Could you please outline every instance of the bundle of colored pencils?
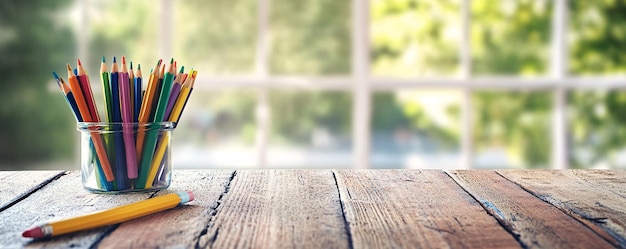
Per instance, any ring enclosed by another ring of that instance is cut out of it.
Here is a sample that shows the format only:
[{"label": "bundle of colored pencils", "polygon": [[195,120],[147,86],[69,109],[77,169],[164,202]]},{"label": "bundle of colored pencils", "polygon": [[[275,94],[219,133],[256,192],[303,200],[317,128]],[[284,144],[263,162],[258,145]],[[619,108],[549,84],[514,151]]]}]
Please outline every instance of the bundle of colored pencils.
[{"label": "bundle of colored pencils", "polygon": [[88,76],[79,59],[77,69],[72,69],[71,65],[67,63],[68,85],[55,71],[53,74],[78,122],[103,123],[122,128],[122,132],[113,132],[111,136],[102,135],[95,131],[91,132],[90,143],[96,155],[103,188],[107,190],[120,191],[134,189],[147,189],[151,188],[168,143],[169,139],[169,132],[159,140],[159,135],[156,131],[146,130],[146,123],[173,122],[175,127],[191,94],[197,74],[193,69],[185,74],[183,65],[177,73],[177,65],[173,58],[167,67],[160,59],[152,70],[145,91],[143,87],[143,79],[140,64],[133,72],[133,65],[130,61],[130,70],[127,66],[126,58],[122,56],[121,71],[114,56],[110,73],[102,56],[100,80],[103,86],[105,109],[106,115],[104,121],[100,118]]}]

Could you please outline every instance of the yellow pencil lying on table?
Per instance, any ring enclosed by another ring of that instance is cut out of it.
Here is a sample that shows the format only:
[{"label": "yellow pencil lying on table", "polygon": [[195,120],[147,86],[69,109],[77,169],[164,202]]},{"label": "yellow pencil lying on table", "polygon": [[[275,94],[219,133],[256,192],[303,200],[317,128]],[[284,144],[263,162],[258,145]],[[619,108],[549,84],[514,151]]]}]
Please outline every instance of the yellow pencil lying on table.
[{"label": "yellow pencil lying on table", "polygon": [[194,200],[194,194],[190,191],[183,191],[181,192],[173,193],[126,205],[107,210],[63,220],[48,223],[30,228],[23,232],[22,236],[30,238],[39,238],[50,237],[89,229],[104,226],[116,224],[158,212],[173,208],[177,206]]}]

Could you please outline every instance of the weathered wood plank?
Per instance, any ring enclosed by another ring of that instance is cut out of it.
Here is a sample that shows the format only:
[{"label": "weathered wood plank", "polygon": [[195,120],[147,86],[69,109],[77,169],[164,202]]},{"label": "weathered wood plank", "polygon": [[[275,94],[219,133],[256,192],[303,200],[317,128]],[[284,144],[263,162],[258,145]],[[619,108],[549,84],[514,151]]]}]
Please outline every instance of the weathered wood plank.
[{"label": "weathered wood plank", "polygon": [[345,216],[350,228],[354,248],[520,248],[520,244],[470,196],[442,171],[436,170],[365,170],[361,171],[349,170],[336,171],[336,176],[344,208]]},{"label": "weathered wood plank", "polygon": [[512,182],[493,171],[483,170],[462,170],[449,172],[460,185],[476,199],[495,217],[514,234],[518,236],[520,242],[529,248],[615,248],[613,246],[586,226],[557,208],[539,199]]},{"label": "weathered wood plank", "polygon": [[0,211],[4,210],[23,198],[57,178],[64,172],[62,171],[0,171]]},{"label": "weathered wood plank", "polygon": [[192,190],[195,195],[195,200],[186,205],[180,206],[174,209],[133,220],[122,224],[98,244],[98,248],[194,248],[200,235],[206,232],[206,227],[214,214],[217,203],[225,191],[235,171],[217,170],[205,171],[182,171],[178,170],[173,172],[173,181],[169,189],[157,195],[186,190]]},{"label": "weathered wood plank", "polygon": [[217,209],[217,214],[209,225],[207,234],[200,237],[199,247],[228,248],[300,248],[304,247],[317,248],[347,248],[349,242],[342,215],[339,198],[332,171],[328,170],[260,170],[256,171],[238,171],[231,184],[229,192],[224,197]]},{"label": "weathered wood plank", "polygon": [[0,213],[0,220],[4,223],[0,228],[0,248],[13,248],[25,246],[33,248],[62,248],[77,247],[84,248],[89,246],[112,227],[100,228],[56,237],[51,239],[33,240],[21,237],[21,231],[33,225],[37,225],[50,220],[70,217],[134,202],[149,197],[151,193],[120,195],[102,195],[89,193],[82,188],[80,171],[72,171],[47,185],[16,204]]},{"label": "weathered wood plank", "polygon": [[514,182],[541,199],[555,206],[585,224],[612,244],[626,246],[626,175],[623,171],[577,170],[535,170],[531,171],[511,170],[497,171],[505,177]]}]

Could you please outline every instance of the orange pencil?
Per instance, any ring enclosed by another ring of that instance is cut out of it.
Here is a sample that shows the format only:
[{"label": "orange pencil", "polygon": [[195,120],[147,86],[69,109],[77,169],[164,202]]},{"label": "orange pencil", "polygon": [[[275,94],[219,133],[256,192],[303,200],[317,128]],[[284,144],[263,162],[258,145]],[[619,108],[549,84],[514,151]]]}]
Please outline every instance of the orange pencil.
[{"label": "orange pencil", "polygon": [[[158,73],[163,59],[160,59],[154,69],[150,74],[146,92],[142,100],[142,103],[138,120],[141,123],[149,122],[150,115],[155,96],[157,85],[156,81],[158,81]],[[136,148],[137,158],[140,159],[142,154],[143,147],[145,135],[144,128],[146,127],[140,126],[137,135]]]},{"label": "orange pencil", "polygon": [[[68,80],[73,93],[78,106],[80,112],[82,117],[85,122],[98,122],[93,120],[92,115],[91,115],[80,86],[76,77],[72,72],[71,64],[67,64],[68,74]],[[96,153],[102,165],[105,176],[107,181],[113,181],[115,178],[112,172],[111,166],[104,148],[104,144],[102,139],[98,133],[92,131],[92,138],[94,141],[94,146],[96,150]]]},{"label": "orange pencil", "polygon": [[89,109],[77,78],[76,77],[73,73],[72,70],[71,66],[68,62],[67,66],[68,80],[69,83],[75,98],[77,104],[79,108],[80,113],[84,120],[88,122],[87,120],[91,120],[91,115],[89,111]]}]

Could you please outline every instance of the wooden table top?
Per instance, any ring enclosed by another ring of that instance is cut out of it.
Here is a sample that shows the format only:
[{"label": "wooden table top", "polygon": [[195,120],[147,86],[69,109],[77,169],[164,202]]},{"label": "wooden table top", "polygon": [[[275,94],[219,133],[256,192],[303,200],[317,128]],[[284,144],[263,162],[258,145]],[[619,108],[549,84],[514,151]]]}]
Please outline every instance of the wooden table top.
[{"label": "wooden table top", "polygon": [[[175,170],[171,187],[163,191],[117,195],[90,194],[81,187],[80,172],[24,171],[0,171],[0,248],[30,247],[87,248],[91,247],[110,248],[192,248],[196,247],[233,248],[512,248],[626,248],[626,171],[614,170],[300,170]],[[26,228],[53,219],[65,218],[113,207],[164,194],[188,189],[194,191],[196,198],[192,203],[169,210],[116,225],[40,240],[21,238],[21,232]]]}]

